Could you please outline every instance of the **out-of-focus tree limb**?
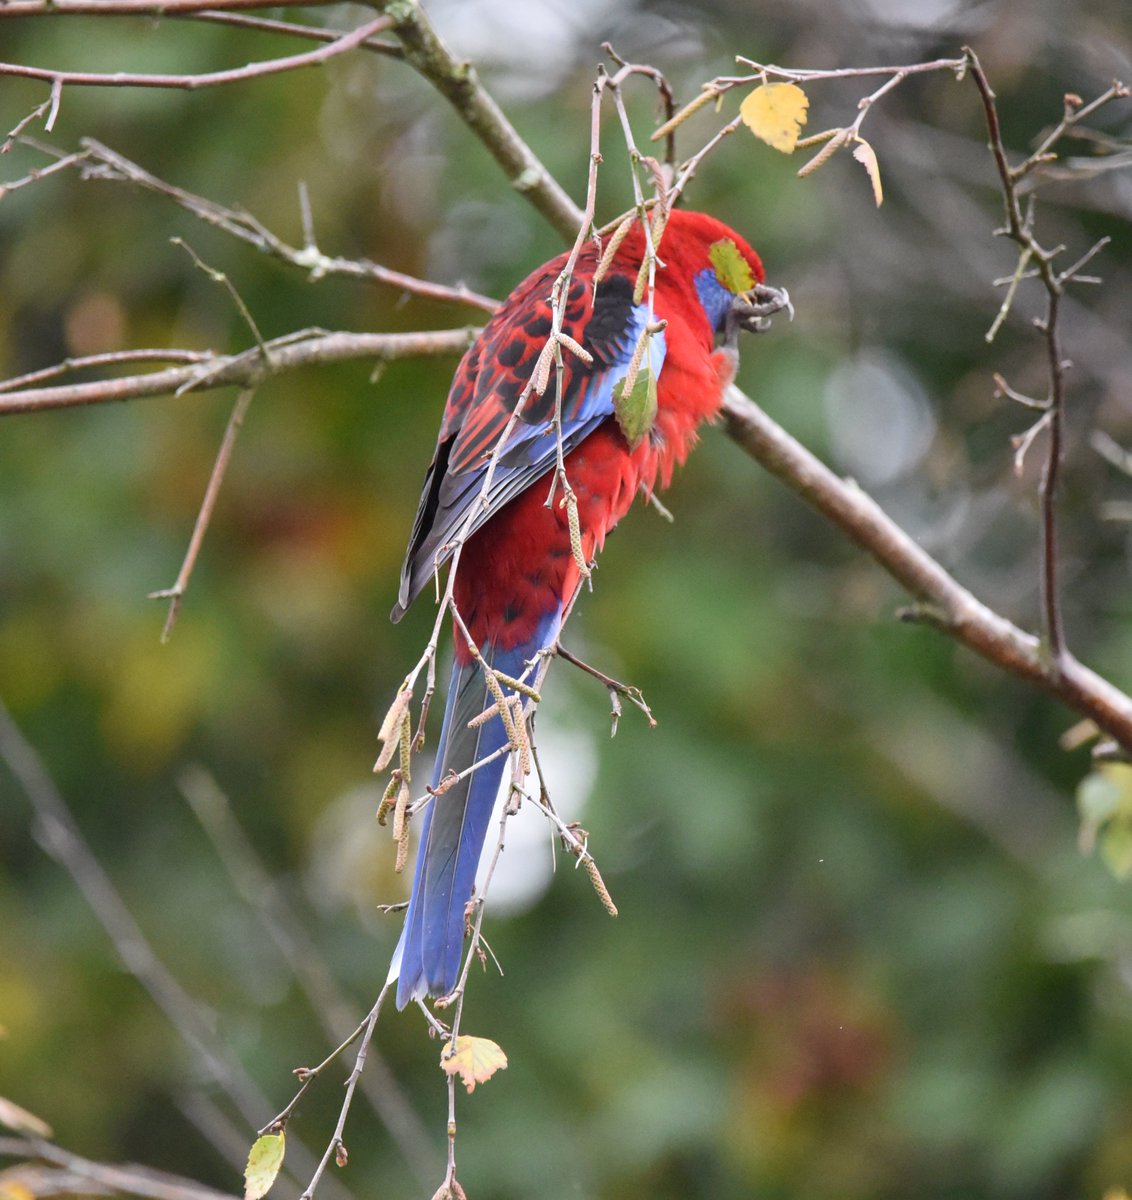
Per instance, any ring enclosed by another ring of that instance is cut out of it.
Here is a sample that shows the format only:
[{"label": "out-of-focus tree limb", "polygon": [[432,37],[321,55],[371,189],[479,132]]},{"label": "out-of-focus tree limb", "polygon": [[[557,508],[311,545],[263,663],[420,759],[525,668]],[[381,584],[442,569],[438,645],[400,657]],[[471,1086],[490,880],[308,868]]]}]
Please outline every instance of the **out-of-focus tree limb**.
[{"label": "out-of-focus tree limb", "polygon": [[3,1137],[0,1141],[0,1155],[22,1160],[4,1170],[4,1180],[9,1185],[19,1185],[35,1197],[82,1195],[130,1195],[155,1200],[232,1200],[231,1194],[208,1188],[198,1182],[135,1164],[109,1164],[94,1162],[39,1138]]},{"label": "out-of-focus tree limb", "polygon": [[995,665],[1060,698],[1132,753],[1132,699],[1064,651],[1057,663],[1044,650],[1040,641],[979,601],[928,554],[858,486],[839,477],[783,429],[737,387],[730,388],[723,408],[727,434],[746,452],[859,546],[914,597],[918,604],[904,614],[909,619],[923,621],[953,637]]},{"label": "out-of-focus tree limb", "polygon": [[569,243],[576,237],[584,218],[583,213],[518,133],[490,94],[483,88],[473,67],[457,59],[439,37],[420,5],[412,0],[385,0],[381,7],[393,22],[392,31],[400,41],[409,64],[444,96],[503,169],[512,187],[523,195]]}]

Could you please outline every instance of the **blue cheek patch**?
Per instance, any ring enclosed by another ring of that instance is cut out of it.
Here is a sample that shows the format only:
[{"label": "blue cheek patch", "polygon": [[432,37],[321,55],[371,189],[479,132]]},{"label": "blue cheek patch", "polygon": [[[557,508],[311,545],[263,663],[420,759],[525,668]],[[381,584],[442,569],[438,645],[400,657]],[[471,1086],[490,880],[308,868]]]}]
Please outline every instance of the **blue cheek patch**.
[{"label": "blue cheek patch", "polygon": [[720,283],[713,268],[709,267],[701,270],[693,277],[697,296],[713,330],[717,332],[722,329],[726,315],[735,296]]}]

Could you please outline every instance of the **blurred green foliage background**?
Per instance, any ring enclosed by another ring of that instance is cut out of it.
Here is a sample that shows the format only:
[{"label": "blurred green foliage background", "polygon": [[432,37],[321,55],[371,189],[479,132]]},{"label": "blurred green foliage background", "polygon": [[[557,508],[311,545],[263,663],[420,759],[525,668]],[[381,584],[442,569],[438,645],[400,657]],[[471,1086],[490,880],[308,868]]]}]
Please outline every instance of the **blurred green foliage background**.
[{"label": "blurred green foliage background", "polygon": [[[677,523],[636,510],[611,542],[568,635],[575,651],[645,690],[660,728],[627,711],[612,742],[604,690],[560,663],[539,728],[564,793],[571,791],[621,915],[611,922],[581,874],[563,869],[524,911],[488,920],[487,935],[507,974],[474,979],[464,1029],[501,1042],[511,1067],[459,1105],[459,1174],[472,1197],[1094,1198],[1132,1183],[1132,906],[1126,886],[1078,849],[1073,793],[1089,757],[1057,746],[1073,716],[927,631],[895,622],[899,589],[712,429],[667,498]],[[0,763],[0,1092],[51,1121],[60,1144],[96,1160],[135,1159],[233,1192],[253,1131],[293,1094],[292,1068],[325,1055],[327,1011],[361,1014],[379,990],[399,926],[376,906],[406,895],[388,838],[373,822],[376,725],[431,628],[427,600],[396,628],[385,619],[454,361],[394,364],[374,382],[363,363],[308,371],[264,385],[254,401],[171,644],[158,643],[165,611],[145,597],[175,578],[234,396],[217,392],[5,419],[0,425],[0,693],[158,957],[199,1007],[201,1023],[263,1098],[246,1118],[124,964],[68,874],[48,854],[23,789]],[[986,602],[1032,629],[1037,607],[1036,455],[1015,478],[1010,441],[1030,417],[993,394],[993,370],[1022,390],[1043,388],[1037,295],[1025,294],[993,348],[983,342],[1001,297],[991,280],[1012,271],[974,87],[941,75],[909,81],[868,116],[888,198],[876,211],[863,170],[845,154],[805,181],[790,161],[740,132],[708,161],[689,199],[742,230],[795,301],[798,319],[747,345],[740,381],[778,419],[879,501]],[[403,65],[360,52],[323,68],[199,93],[67,88],[51,144],[68,150],[90,134],[179,186],[248,209],[282,237],[301,241],[297,185],[307,182],[321,248],[500,295],[561,245],[442,102]],[[813,68],[916,61],[976,46],[998,91],[1008,144],[1022,151],[1059,115],[1066,90],[1088,98],[1131,70],[1132,33],[1121,1],[732,0],[674,3],[447,0],[427,7],[574,197],[584,191],[591,81],[602,41],[665,70],[683,101],[741,54]],[[0,376],[30,371],[70,355],[132,346],[245,347],[251,340],[231,301],[170,238],[227,272],[267,337],[306,327],[406,331],[466,324],[477,314],[351,282],[310,282],[154,197],[64,172],[0,198]],[[1132,442],[1130,177],[1111,171],[1049,182],[1038,209],[1045,239],[1078,254],[1107,232],[1103,286],[1075,292],[1064,313],[1072,395],[1063,552],[1068,633],[1079,655],[1125,687],[1132,675],[1127,527],[1104,516],[1132,487],[1089,448],[1091,430]],[[360,1099],[345,1133],[351,1159],[325,1195],[429,1196],[442,1177],[447,1098],[420,1015],[388,1013],[377,1034],[395,1133]],[[207,71],[297,49],[275,37],[183,22],[57,17],[0,21],[0,58],[83,70]],[[182,793],[208,771],[311,945],[300,953],[322,990],[313,1004],[244,896],[248,866],[229,870]],[[310,1092],[288,1134],[319,1153],[333,1130],[339,1076]],[[869,84],[848,81],[811,88],[811,131],[849,122]],[[631,194],[610,113],[599,216],[614,216]],[[42,83],[1,79],[0,131],[45,99]],[[20,145],[0,162],[0,182],[45,161]],[[1093,127],[1128,138],[1128,103],[1105,111]],[[643,141],[655,100],[642,84],[630,104]],[[680,134],[688,154],[716,127],[706,111]],[[327,8],[312,18],[340,26],[357,14]]]}]

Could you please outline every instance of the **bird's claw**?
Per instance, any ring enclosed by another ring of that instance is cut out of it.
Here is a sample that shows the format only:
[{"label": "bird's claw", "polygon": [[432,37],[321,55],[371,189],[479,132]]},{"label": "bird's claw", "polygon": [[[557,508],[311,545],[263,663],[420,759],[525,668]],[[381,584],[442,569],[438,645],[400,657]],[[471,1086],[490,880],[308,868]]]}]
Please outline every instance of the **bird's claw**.
[{"label": "bird's claw", "polygon": [[770,317],[779,312],[785,311],[789,319],[793,321],[794,311],[787,289],[758,284],[748,292],[736,296],[732,304],[732,310],[736,324],[741,328],[751,332],[761,332],[770,326]]}]

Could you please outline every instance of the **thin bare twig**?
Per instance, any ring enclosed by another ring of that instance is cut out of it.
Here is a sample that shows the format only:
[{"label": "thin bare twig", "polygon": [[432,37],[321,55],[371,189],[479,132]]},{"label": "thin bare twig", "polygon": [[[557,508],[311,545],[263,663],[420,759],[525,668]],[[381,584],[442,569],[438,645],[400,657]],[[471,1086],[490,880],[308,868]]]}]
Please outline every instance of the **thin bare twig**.
[{"label": "thin bare twig", "polygon": [[[227,11],[211,10],[167,13],[171,17],[199,22],[221,24],[236,28],[275,33],[285,36],[328,43],[339,40],[347,31],[298,24]],[[356,47],[361,50],[366,50],[396,59],[403,59],[403,53],[396,43],[371,36]]]},{"label": "thin bare twig", "polygon": [[[16,778],[34,813],[36,837],[43,849],[66,870],[109,938],[124,966],[147,992],[189,1050],[199,1068],[228,1096],[247,1124],[257,1126],[269,1109],[266,1099],[231,1050],[213,1028],[198,1002],[188,994],[155,952],[81,832],[64,799],[41,760],[0,699],[0,759]],[[292,1165],[301,1173],[313,1168],[314,1158],[297,1139],[288,1150]],[[346,1195],[339,1184],[338,1197]]]},{"label": "thin bare twig", "polygon": [[[403,358],[463,353],[479,331],[473,328],[402,334],[380,334],[309,331],[298,337],[288,335],[265,342],[271,357],[266,364],[258,347],[231,355],[210,354],[188,364],[145,374],[90,382],[5,390],[5,384],[0,384],[0,416],[235,386],[247,388],[271,377],[316,364],[364,359],[387,361]],[[160,351],[145,352],[159,358]]]},{"label": "thin bare twig", "polygon": [[12,128],[4,141],[0,146],[0,154],[6,154],[10,152],[16,140],[28,126],[43,117],[45,130],[49,132],[53,129],[61,101],[62,83],[57,79],[53,84],[48,98],[35,108]]},{"label": "thin bare twig", "polygon": [[[70,15],[119,16],[162,16],[194,13],[218,8],[217,0],[4,0],[0,5],[0,19],[33,16],[45,16],[58,17]],[[223,7],[228,11],[328,6],[337,0],[223,0]]]},{"label": "thin bare twig", "polygon": [[[209,839],[238,894],[256,914],[306,996],[312,1010],[332,1043],[342,1044],[360,1024],[353,1004],[344,997],[317,945],[280,885],[267,871],[232,810],[227,797],[209,773],[197,766],[182,772],[177,784]],[[421,1120],[381,1054],[371,1052],[368,1073],[361,1078],[361,1087],[374,1111],[390,1133],[422,1185],[435,1174],[435,1159]]]},{"label": "thin bare twig", "polygon": [[966,47],[965,54],[983,106],[991,151],[998,175],[1007,224],[1000,232],[1019,245],[1019,261],[1003,304],[986,338],[990,340],[1007,315],[1018,285],[1031,265],[1046,293],[1046,315],[1036,324],[1044,339],[1049,387],[1044,416],[1015,442],[1020,455],[1024,455],[1039,430],[1047,432],[1047,449],[1039,489],[1041,523],[1041,619],[1043,637],[1055,672],[1066,653],[1060,593],[1059,562],[1058,490],[1064,453],[1065,375],[1068,364],[1062,349],[1059,323],[1062,300],[1067,284],[1075,281],[1081,268],[1105,245],[1103,238],[1068,268],[1059,272],[1054,264],[1064,247],[1045,248],[1038,240],[1033,229],[1033,202],[1024,214],[1019,184],[1051,156],[1053,147],[1067,130],[1110,100],[1128,97],[1129,89],[1117,81],[1088,106],[1067,97],[1062,119],[1029,157],[1011,167],[1001,133],[995,94],[975,53]]},{"label": "thin bare twig", "polygon": [[52,366],[0,381],[0,394],[26,388],[74,372],[109,366],[115,366],[145,362],[194,364],[211,359],[209,352],[175,349],[141,349],[109,352],[68,358]]},{"label": "thin bare twig", "polygon": [[[200,220],[245,242],[260,251],[308,273],[312,281],[332,275],[379,282],[428,299],[469,305],[490,313],[498,306],[498,302],[462,286],[447,286],[390,269],[366,259],[348,259],[325,254],[316,244],[308,200],[300,204],[305,244],[300,248],[290,245],[246,211],[229,207],[190,192],[155,176],[136,163],[91,137],[82,140],[82,153],[67,157],[67,164],[80,167],[87,178],[123,180],[137,187],[166,197]],[[52,147],[29,143],[46,153],[55,153]]]},{"label": "thin bare twig", "polygon": [[[52,84],[53,89],[70,86],[121,87],[137,87],[192,90],[238,82],[322,64],[361,45],[376,34],[390,27],[390,18],[383,16],[368,22],[357,29],[315,49],[284,57],[249,63],[242,67],[193,75],[118,72],[108,73],[71,71],[0,62],[0,75],[42,80]],[[0,3],[0,15],[7,15],[19,0],[14,3]]]},{"label": "thin bare twig", "polygon": [[1129,97],[1129,88],[1121,82],[1114,80],[1108,89],[1086,105],[1077,96],[1064,96],[1062,117],[1030,155],[1011,169],[1011,174],[1015,181],[1020,181],[1036,169],[1047,164],[1057,158],[1051,151],[1061,139],[1083,120],[1114,99],[1121,99]]},{"label": "thin bare twig", "polygon": [[164,644],[169,640],[218,497],[236,439],[244,421],[254,395],[254,388],[247,388],[240,393],[232,410],[206,489],[183,562],[175,582],[170,588],[158,590],[149,594],[150,599],[170,601],[160,640]]},{"label": "thin bare twig", "polygon": [[[668,81],[661,71],[649,64],[641,64],[628,62],[617,54],[610,42],[606,42],[601,46],[621,70],[618,74],[628,73],[642,75],[653,80],[657,88],[663,112],[663,121],[662,128],[670,125],[675,114],[674,94]],[[670,170],[675,168],[675,128],[674,126],[661,135],[665,138],[665,164]]]},{"label": "thin bare twig", "polygon": [[753,73],[742,76],[723,76],[713,81],[713,86],[720,87],[746,86],[770,78],[798,83],[814,81],[901,75],[906,76],[948,70],[961,74],[969,64],[967,57],[938,59],[925,62],[893,66],[823,69],[785,68],[772,64],[764,64],[742,56],[737,56],[738,62],[751,68]]},{"label": "thin bare twig", "polygon": [[227,291],[240,315],[243,319],[254,339],[262,357],[265,367],[270,368],[270,351],[250,310],[227,274],[205,263],[191,246],[180,237],[172,237],[171,243],[185,250],[195,265],[213,281],[221,286]]},{"label": "thin bare twig", "polygon": [[658,726],[640,688],[622,683],[580,659],[567,650],[558,642],[553,649],[555,654],[593,677],[603,684],[610,693],[612,706],[612,725],[611,736],[616,735],[618,719],[621,715],[617,697],[623,696],[638,708],[645,716],[651,729]]},{"label": "thin bare twig", "polygon": [[359,1080],[364,1069],[367,1054],[384,1001],[392,986],[390,981],[383,988],[370,1012],[359,1029],[361,1038],[354,1066],[347,1080],[345,1094],[334,1133],[309,1182],[299,1200],[310,1200],[318,1185],[332,1156],[339,1157],[344,1150],[343,1132]]}]

